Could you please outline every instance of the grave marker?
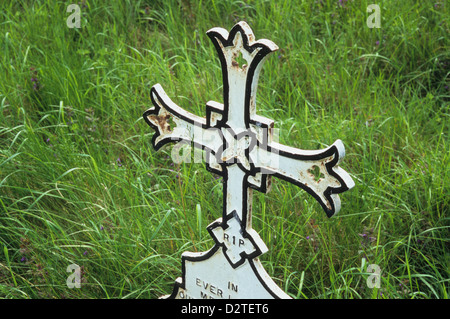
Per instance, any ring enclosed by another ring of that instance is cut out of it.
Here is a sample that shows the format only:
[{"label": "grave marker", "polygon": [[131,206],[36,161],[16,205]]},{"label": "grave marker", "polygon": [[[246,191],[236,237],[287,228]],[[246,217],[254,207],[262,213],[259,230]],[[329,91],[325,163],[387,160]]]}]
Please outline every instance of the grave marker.
[{"label": "grave marker", "polygon": [[[318,151],[302,150],[283,145],[273,141],[273,121],[256,114],[256,93],[259,75],[262,65],[268,54],[278,49],[274,42],[265,39],[256,41],[253,32],[245,22],[239,22],[229,32],[221,28],[214,28],[206,32],[216,47],[222,67],[224,104],[211,101],[206,103],[206,118],[202,118],[186,111],[174,103],[158,83],[151,88],[151,99],[154,107],[144,112],[144,119],[155,131],[151,142],[156,150],[168,143],[175,142],[190,143],[206,152],[206,169],[223,177],[223,215],[206,228],[214,240],[214,245],[209,251],[197,253],[189,252],[182,253],[182,277],[176,279],[172,294],[164,297],[185,299],[192,298],[290,298],[287,294],[278,287],[263,268],[258,257],[269,250],[251,224],[252,189],[267,193],[270,189],[272,175],[294,184],[307,191],[320,203],[329,218],[340,210],[339,194],[353,187],[354,183],[350,176],[338,165],[346,153],[343,144],[339,139],[329,147]],[[313,171],[318,171],[323,178],[317,179]],[[239,64],[239,56],[247,63]]]}]

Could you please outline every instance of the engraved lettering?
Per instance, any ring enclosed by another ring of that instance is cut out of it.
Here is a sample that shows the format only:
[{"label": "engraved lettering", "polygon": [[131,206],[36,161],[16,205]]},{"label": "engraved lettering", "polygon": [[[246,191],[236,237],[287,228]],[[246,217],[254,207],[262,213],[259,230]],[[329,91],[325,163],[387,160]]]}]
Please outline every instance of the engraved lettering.
[{"label": "engraved lettering", "polygon": [[233,291],[237,293],[238,291],[238,285],[233,284],[235,283],[229,282],[228,283],[228,289]]}]

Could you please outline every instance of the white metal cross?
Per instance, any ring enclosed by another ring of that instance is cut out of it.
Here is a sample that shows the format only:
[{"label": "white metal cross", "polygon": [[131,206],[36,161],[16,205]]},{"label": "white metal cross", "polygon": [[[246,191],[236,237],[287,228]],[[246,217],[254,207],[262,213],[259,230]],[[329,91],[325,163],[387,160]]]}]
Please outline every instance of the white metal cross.
[{"label": "white metal cross", "polygon": [[[205,151],[207,169],[223,177],[223,216],[208,226],[208,230],[215,241],[214,252],[221,248],[225,257],[234,270],[247,262],[251,263],[258,262],[256,257],[267,251],[267,247],[251,226],[252,188],[267,194],[271,184],[272,175],[301,187],[314,197],[322,207],[329,218],[341,209],[339,194],[355,186],[352,178],[338,165],[345,155],[345,150],[342,142],[338,140],[327,148],[315,151],[298,149],[283,145],[273,141],[274,121],[256,114],[256,94],[258,79],[262,65],[268,54],[278,49],[274,42],[265,39],[256,41],[253,32],[245,22],[239,22],[229,32],[221,28],[214,28],[206,32],[214,44],[221,62],[223,81],[223,104],[212,101],[206,102],[206,118],[199,117],[186,111],[174,103],[158,83],[151,88],[151,99],[154,107],[144,112],[144,119],[156,131],[152,140],[153,146],[157,150],[167,143],[185,141]],[[312,171],[319,170],[322,177],[318,180]],[[188,253],[185,258],[195,260],[195,256]],[[239,65],[239,57],[247,62]]]}]

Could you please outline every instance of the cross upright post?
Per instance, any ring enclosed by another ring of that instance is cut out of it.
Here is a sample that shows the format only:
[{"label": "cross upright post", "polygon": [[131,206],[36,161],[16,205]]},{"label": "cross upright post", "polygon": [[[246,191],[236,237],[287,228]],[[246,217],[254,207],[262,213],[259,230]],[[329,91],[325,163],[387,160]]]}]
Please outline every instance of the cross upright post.
[{"label": "cross upright post", "polygon": [[[339,194],[353,187],[354,183],[349,174],[338,166],[345,154],[343,143],[339,139],[329,147],[318,151],[302,150],[279,144],[273,140],[273,121],[256,114],[256,92],[260,70],[268,54],[278,49],[274,42],[265,39],[256,41],[250,27],[244,22],[239,22],[229,32],[221,28],[213,28],[207,32],[217,51],[221,63],[223,82],[223,104],[212,101],[206,102],[206,118],[201,118],[186,111],[174,103],[158,83],[151,88],[151,99],[154,107],[144,113],[144,120],[156,131],[151,140],[156,151],[167,143],[185,141],[206,152],[206,169],[224,177],[222,217],[206,227],[215,241],[215,246],[205,253],[182,253],[183,277],[177,279],[171,298],[289,298],[276,284],[265,271],[257,257],[267,251],[267,247],[251,225],[252,188],[265,193],[270,190],[271,176],[275,176],[298,186],[310,193],[322,206],[329,218],[340,210]],[[317,168],[323,177],[317,181],[312,171]],[[175,127],[170,127],[169,118],[175,123]],[[239,56],[247,62],[240,65]]]}]

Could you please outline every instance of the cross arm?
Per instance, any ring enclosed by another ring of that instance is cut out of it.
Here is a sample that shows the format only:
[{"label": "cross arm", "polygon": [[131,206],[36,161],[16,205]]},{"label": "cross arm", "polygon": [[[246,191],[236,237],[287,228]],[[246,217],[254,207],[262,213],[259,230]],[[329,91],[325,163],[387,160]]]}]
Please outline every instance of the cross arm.
[{"label": "cross arm", "polygon": [[[338,194],[348,190],[354,186],[354,182],[348,173],[338,166],[345,155],[345,149],[341,140],[338,140],[327,148],[315,151],[306,150],[302,150],[283,145],[273,142],[264,147],[260,145],[252,151],[252,161],[259,159],[258,171],[277,177],[290,182],[302,188],[312,195],[320,204],[325,211],[328,217],[330,217],[338,213],[341,206]],[[317,178],[312,171],[319,169],[321,178]]]},{"label": "cross arm", "polygon": [[[211,127],[206,119],[198,116],[186,111],[172,101],[168,96],[160,84],[155,84],[151,90],[151,100],[154,106],[145,112],[143,116],[148,125],[152,127],[155,131],[152,140],[153,147],[157,150],[167,143],[183,141],[191,142],[197,147],[203,149],[208,148],[214,155],[221,144],[216,142],[222,140],[220,130]],[[221,107],[213,105],[209,109]]]}]

